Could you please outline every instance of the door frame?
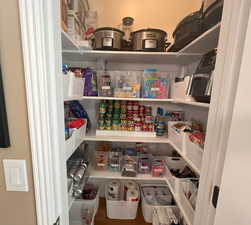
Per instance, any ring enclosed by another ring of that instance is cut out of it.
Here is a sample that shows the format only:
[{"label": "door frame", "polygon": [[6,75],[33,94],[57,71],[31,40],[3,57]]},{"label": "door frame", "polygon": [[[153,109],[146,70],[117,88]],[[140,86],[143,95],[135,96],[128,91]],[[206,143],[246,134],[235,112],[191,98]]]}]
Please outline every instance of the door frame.
[{"label": "door frame", "polygon": [[198,193],[196,209],[196,215],[194,219],[194,225],[202,225],[200,224],[213,225],[214,217],[215,210],[210,207],[212,205],[211,201],[213,192],[214,185],[219,185],[221,178],[229,135],[229,131],[231,123],[236,91],[242,58],[244,41],[246,36],[246,32],[250,6],[250,0],[239,0],[237,1],[225,0],[218,48],[217,59],[215,70],[215,75],[212,98],[211,99],[209,114],[206,140],[204,149],[200,181],[200,188]]},{"label": "door frame", "polygon": [[[66,172],[64,148],[63,88],[60,64],[62,64],[61,53],[60,12],[60,0],[19,0],[20,18],[25,76],[28,114],[30,134],[32,158],[37,220],[37,225],[52,225],[60,215],[62,225],[68,225],[68,205],[66,192],[67,188],[66,180],[61,176],[66,176]],[[224,32],[221,32],[219,50],[216,67],[216,74],[219,74],[215,80],[211,105],[209,113],[209,124],[202,170],[204,174],[201,178],[200,189],[198,196],[197,212],[194,223],[196,225],[205,224],[212,225],[205,222],[205,217],[208,209],[206,206],[209,196],[204,193],[211,193],[212,184],[208,182],[207,177],[211,177],[211,181],[215,175],[211,163],[214,162],[214,151],[211,149],[225,149],[228,136],[228,132],[225,132],[230,125],[233,109],[234,100],[237,83],[242,50],[236,45],[245,38],[245,33],[236,34],[236,30],[243,31],[244,27],[239,18],[240,12],[246,10],[238,5],[242,5],[249,0],[241,0],[237,1],[225,0],[223,22],[221,28]],[[231,41],[235,42],[235,49],[231,49]],[[224,151],[220,161],[224,162]],[[223,131],[226,135],[221,135]]]},{"label": "door frame", "polygon": [[35,194],[37,221],[37,225],[53,225],[60,216],[60,224],[69,225],[68,216],[68,205],[66,165],[64,143],[64,119],[63,84],[61,68],[62,63],[61,48],[60,15],[60,0],[19,0],[19,8],[23,56],[25,79],[30,137],[34,186]]}]

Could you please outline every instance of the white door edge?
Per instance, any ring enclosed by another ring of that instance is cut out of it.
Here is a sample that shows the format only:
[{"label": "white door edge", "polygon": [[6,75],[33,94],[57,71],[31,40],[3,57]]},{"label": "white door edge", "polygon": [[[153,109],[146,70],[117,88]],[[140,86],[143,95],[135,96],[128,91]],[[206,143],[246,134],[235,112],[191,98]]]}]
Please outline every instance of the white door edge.
[{"label": "white door edge", "polygon": [[204,153],[203,157],[202,170],[200,182],[200,187],[197,200],[196,213],[194,221],[194,225],[212,225],[214,220],[215,209],[213,209],[211,201],[213,186],[220,182],[222,173],[222,166],[224,163],[225,156],[229,135],[229,131],[231,123],[235,97],[243,51],[243,43],[245,39],[246,30],[248,18],[248,9],[250,4],[250,0],[242,0],[236,1],[224,0],[224,12],[221,25],[220,41],[219,41],[217,61],[215,72],[216,75],[214,80],[213,93],[211,101],[208,121],[207,134]]},{"label": "white door edge", "polygon": [[63,96],[62,87],[64,86],[57,83],[62,82],[61,69],[61,49],[60,16],[60,4],[59,0],[19,0],[19,7],[23,55],[27,103],[30,136],[32,159],[33,174],[35,194],[37,221],[37,225],[53,225],[60,215],[60,224],[68,225],[68,207],[65,158],[64,149],[64,140]]}]

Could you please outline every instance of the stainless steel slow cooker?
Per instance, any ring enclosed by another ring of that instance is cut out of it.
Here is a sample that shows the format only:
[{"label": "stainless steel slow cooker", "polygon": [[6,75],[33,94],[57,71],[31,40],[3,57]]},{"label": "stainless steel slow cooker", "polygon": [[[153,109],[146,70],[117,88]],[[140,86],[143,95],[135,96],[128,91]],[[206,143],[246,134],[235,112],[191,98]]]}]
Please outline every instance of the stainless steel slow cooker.
[{"label": "stainless steel slow cooker", "polygon": [[167,33],[165,31],[158,29],[141,29],[131,33],[132,43],[132,47],[134,51],[156,51],[160,52],[165,51],[166,41],[167,37]]},{"label": "stainless steel slow cooker", "polygon": [[103,28],[99,28],[94,31],[94,49],[99,50],[120,50],[122,46],[122,42],[124,34],[124,32],[118,29],[110,27],[101,27]]}]

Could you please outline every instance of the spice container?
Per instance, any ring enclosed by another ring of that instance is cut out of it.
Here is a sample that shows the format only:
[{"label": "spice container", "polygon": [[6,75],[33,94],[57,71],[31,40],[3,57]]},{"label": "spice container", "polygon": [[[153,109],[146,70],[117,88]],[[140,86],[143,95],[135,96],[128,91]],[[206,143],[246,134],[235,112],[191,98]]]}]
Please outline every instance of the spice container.
[{"label": "spice container", "polygon": [[149,173],[151,168],[151,162],[150,155],[148,154],[140,154],[138,164],[138,172],[141,173]]},{"label": "spice container", "polygon": [[98,82],[99,96],[111,97],[113,96],[113,92],[111,82],[111,78],[109,74],[106,73],[101,75],[98,78]]},{"label": "spice container", "polygon": [[108,167],[108,156],[107,152],[101,151],[96,151],[95,156],[95,166],[96,170],[106,170]]},{"label": "spice container", "polygon": [[134,128],[136,132],[141,132],[142,130],[142,124],[140,120],[140,118],[137,118],[135,119]]},{"label": "spice container", "polygon": [[152,176],[155,177],[163,177],[165,174],[165,168],[164,161],[161,159],[153,159],[152,162]]},{"label": "spice container", "polygon": [[109,166],[110,170],[115,171],[120,171],[121,167],[122,153],[120,149],[119,148],[115,148],[114,150],[113,148],[109,154]]}]

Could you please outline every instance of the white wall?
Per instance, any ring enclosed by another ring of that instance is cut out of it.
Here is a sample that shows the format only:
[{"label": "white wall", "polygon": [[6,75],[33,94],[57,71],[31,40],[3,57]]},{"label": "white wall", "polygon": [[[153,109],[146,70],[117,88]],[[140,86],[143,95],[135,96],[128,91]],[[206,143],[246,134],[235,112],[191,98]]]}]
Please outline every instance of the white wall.
[{"label": "white wall", "polygon": [[145,28],[157,28],[165,30],[168,34],[168,39],[171,38],[173,31],[180,20],[190,13],[199,9],[201,5],[201,0],[139,0],[89,0],[91,10],[97,10],[98,14],[98,27],[110,26],[111,27],[116,27],[120,24],[123,17],[130,16],[135,19],[134,24],[134,30]]}]

